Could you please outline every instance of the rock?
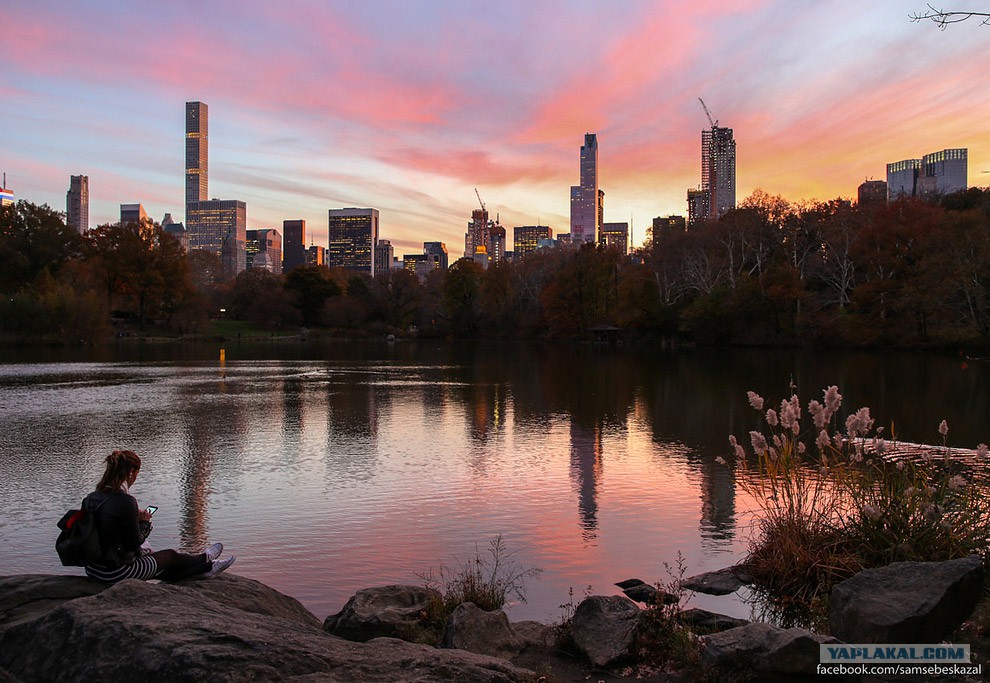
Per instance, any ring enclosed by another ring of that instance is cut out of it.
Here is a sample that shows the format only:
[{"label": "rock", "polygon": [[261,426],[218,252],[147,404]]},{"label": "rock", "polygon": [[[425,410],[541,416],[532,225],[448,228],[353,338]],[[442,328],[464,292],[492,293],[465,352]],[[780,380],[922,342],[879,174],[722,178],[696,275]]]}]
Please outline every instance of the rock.
[{"label": "rock", "polygon": [[[107,588],[93,582],[100,592],[72,598],[71,593],[88,591],[73,577],[8,577],[1,579],[3,610],[0,626],[0,669],[23,683],[59,680],[137,681],[270,680],[345,681],[424,681],[475,680],[492,682],[532,681],[535,674],[498,659],[457,650],[442,650],[383,637],[364,644],[347,641],[323,632],[319,620],[295,600],[254,581],[227,573],[210,580],[171,584],[126,580]],[[47,609],[32,609],[30,596],[43,596],[46,587],[53,596]]]},{"label": "rock", "polygon": [[22,622],[34,619],[69,600],[98,594],[107,588],[107,585],[85,577],[61,576],[20,576],[0,577],[0,633],[7,628]]},{"label": "rock", "polygon": [[847,643],[936,643],[957,628],[972,612],[981,595],[983,583],[983,565],[978,555],[944,562],[900,562],[879,568],[865,570],[836,585],[831,592],[829,620],[830,632]]},{"label": "rock", "polygon": [[832,644],[841,642],[835,637],[817,634],[802,628],[791,628],[784,630],[778,629],[768,640],[766,654],[757,659],[754,666],[757,671],[780,675],[790,680],[794,677],[814,677],[817,666],[820,662],[820,645],[825,644]]},{"label": "rock", "polygon": [[629,579],[613,584],[623,589],[623,593],[628,597],[634,601],[649,605],[664,604],[674,604],[679,602],[679,597],[661,590],[654,586],[646,583],[638,579]]},{"label": "rock", "polygon": [[725,569],[704,573],[690,577],[681,582],[681,587],[693,591],[713,595],[724,595],[734,592],[747,583],[751,582],[751,578],[743,571],[735,567],[730,567]]},{"label": "rock", "polygon": [[571,622],[571,635],[574,643],[578,650],[597,666],[607,666],[629,655],[634,638],[636,628],[641,616],[641,610],[630,600],[622,596],[590,596],[581,602],[576,609]]},{"label": "rock", "polygon": [[455,608],[448,620],[440,647],[455,648],[506,659],[519,652],[525,647],[525,642],[515,634],[505,613],[500,610],[492,611],[484,611],[473,603],[464,603]]},{"label": "rock", "polygon": [[754,660],[760,653],[765,651],[770,635],[780,629],[764,623],[752,623],[747,625],[734,628],[704,637],[701,656],[702,662],[707,668],[736,668],[744,670],[752,668]]},{"label": "rock", "polygon": [[437,590],[419,586],[391,585],[364,589],[355,593],[338,613],[327,617],[322,628],[329,633],[350,640],[362,642],[379,637],[392,637],[407,641],[435,645],[440,638],[439,625],[428,622],[428,616],[443,599]]},{"label": "rock", "polygon": [[616,586],[624,590],[638,586],[648,585],[645,582],[637,578],[633,578],[615,583]]},{"label": "rock", "polygon": [[812,676],[820,659],[820,644],[840,642],[833,637],[818,635],[801,628],[782,629],[765,623],[751,623],[703,637],[701,658],[703,665],[708,668],[736,674],[750,672],[787,679],[797,676]]},{"label": "rock", "polygon": [[677,617],[678,621],[688,627],[694,632],[700,634],[707,634],[719,632],[745,625],[750,623],[746,620],[732,617],[697,608],[680,611]]},{"label": "rock", "polygon": [[536,621],[526,620],[527,621],[514,622],[510,624],[513,631],[523,642],[525,647],[549,647],[554,641],[555,636],[552,628],[540,622]]}]

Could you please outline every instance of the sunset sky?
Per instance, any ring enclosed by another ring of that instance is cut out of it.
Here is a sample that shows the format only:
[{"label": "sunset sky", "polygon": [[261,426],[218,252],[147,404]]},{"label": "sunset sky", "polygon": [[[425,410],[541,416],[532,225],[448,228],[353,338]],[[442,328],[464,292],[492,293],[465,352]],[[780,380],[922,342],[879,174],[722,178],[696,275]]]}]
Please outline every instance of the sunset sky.
[{"label": "sunset sky", "polygon": [[699,0],[679,1],[409,0],[238,2],[79,2],[40,0],[3,3],[0,38],[0,167],[16,197],[64,211],[70,174],[90,177],[90,227],[119,219],[119,203],[142,202],[152,218],[184,220],[184,102],[198,99],[210,105],[210,197],[246,201],[249,228],[278,227],[284,219],[304,218],[314,243],[326,245],[327,209],[354,206],[381,210],[380,238],[391,239],[397,256],[422,251],[422,241],[444,240],[453,256],[460,256],[476,189],[507,229],[537,222],[568,232],[569,187],[578,183],[579,148],[586,132],[597,132],[606,221],[633,221],[633,243],[641,244],[653,216],[686,213],[685,191],[700,182],[700,133],[709,124],[697,98],[702,97],[721,126],[733,127],[737,146],[737,200],[759,188],[792,200],[852,197],[864,178],[884,179],[886,163],[952,147],[969,147],[969,185],[990,186],[990,27],[973,20],[940,31],[933,23],[911,23],[909,13],[925,9],[924,0]]}]

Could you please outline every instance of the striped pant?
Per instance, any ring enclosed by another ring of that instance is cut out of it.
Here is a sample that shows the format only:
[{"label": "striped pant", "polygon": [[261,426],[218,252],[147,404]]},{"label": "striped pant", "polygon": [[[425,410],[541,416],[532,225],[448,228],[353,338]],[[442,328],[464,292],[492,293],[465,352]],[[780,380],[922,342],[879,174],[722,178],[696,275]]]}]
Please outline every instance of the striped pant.
[{"label": "striped pant", "polygon": [[151,579],[159,573],[159,566],[152,554],[145,554],[137,557],[133,563],[122,565],[118,567],[108,567],[101,565],[86,565],[85,570],[86,576],[107,583],[115,583],[123,579],[132,578],[143,580]]}]

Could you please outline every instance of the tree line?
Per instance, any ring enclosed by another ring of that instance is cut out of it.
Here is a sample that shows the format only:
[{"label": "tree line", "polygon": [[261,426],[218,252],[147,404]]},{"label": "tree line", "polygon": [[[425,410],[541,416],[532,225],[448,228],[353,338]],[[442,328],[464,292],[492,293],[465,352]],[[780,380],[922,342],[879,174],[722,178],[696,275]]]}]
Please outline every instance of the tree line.
[{"label": "tree line", "polygon": [[21,200],[0,210],[0,333],[7,341],[96,342],[121,333],[198,334],[221,314],[273,334],[293,333],[304,327],[342,336],[393,334],[426,336],[591,339],[606,329],[624,339],[705,344],[875,346],[986,346],[990,333],[990,189],[973,189],[928,202],[908,198],[875,206],[859,206],[844,200],[792,203],[758,190],[721,219],[683,230],[659,231],[629,256],[598,245],[539,251],[485,269],[469,259],[457,260],[448,270],[434,270],[423,280],[406,270],[389,270],[371,277],[333,268],[301,266],[284,275],[249,269],[225,281],[218,257],[203,251],[184,252],[177,241],[153,222],[105,224],[81,236],[66,226],[62,213]]}]

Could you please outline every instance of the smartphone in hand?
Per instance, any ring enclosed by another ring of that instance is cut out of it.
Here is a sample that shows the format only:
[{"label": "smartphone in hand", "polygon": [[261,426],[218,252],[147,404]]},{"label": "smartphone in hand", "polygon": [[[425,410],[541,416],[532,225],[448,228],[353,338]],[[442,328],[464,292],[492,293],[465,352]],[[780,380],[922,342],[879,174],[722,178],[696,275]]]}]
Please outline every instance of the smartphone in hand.
[{"label": "smartphone in hand", "polygon": [[158,507],[156,506],[151,505],[147,506],[146,511],[148,512],[149,516],[154,514],[157,511]]}]

